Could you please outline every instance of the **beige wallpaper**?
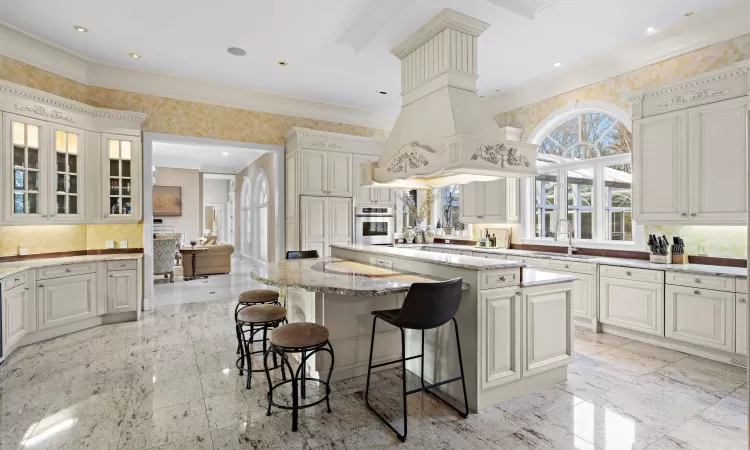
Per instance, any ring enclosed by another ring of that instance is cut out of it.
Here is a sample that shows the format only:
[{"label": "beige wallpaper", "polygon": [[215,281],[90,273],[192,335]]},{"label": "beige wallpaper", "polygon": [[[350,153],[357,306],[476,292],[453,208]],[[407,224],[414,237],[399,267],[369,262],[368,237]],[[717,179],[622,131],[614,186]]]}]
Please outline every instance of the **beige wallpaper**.
[{"label": "beige wallpaper", "polygon": [[[532,104],[496,115],[496,120],[500,126],[512,126],[524,129],[524,140],[550,114],[572,101],[587,101],[592,100],[608,102],[618,105],[626,111],[630,111],[630,106],[624,98],[625,94],[661,84],[675,81],[727,66],[734,63],[750,59],[750,33],[696,51],[655,64]],[[698,254],[699,248],[703,246],[709,256],[747,258],[747,236],[746,227],[657,226],[647,226],[645,231],[647,235],[653,233],[671,236],[679,235],[685,240],[689,254]],[[518,241],[517,233],[513,238],[514,243]]]},{"label": "beige wallpaper", "polygon": [[143,248],[143,230],[141,224],[90,224],[88,225],[49,225],[19,226],[0,226],[0,256],[10,256],[17,255],[19,247],[26,248],[30,254],[66,252],[72,251],[104,249],[106,240],[116,240],[118,248],[120,240],[127,240],[130,248]]}]

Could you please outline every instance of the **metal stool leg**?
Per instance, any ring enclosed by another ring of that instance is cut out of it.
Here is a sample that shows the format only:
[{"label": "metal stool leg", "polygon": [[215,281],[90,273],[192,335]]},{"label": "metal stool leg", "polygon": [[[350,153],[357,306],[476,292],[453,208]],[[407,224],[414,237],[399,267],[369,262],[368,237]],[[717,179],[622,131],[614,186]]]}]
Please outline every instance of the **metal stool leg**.
[{"label": "metal stool leg", "polygon": [[461,414],[463,418],[467,418],[469,413],[468,401],[466,388],[465,381],[461,350],[459,334],[457,322],[453,317],[454,328],[456,337],[459,361],[461,376],[464,398],[465,412]]},{"label": "metal stool leg", "polygon": [[305,366],[306,364],[305,353],[306,352],[302,351],[300,360],[301,362],[300,366],[301,376],[300,380],[301,384],[301,398],[304,399],[306,398],[306,394],[305,371]]}]

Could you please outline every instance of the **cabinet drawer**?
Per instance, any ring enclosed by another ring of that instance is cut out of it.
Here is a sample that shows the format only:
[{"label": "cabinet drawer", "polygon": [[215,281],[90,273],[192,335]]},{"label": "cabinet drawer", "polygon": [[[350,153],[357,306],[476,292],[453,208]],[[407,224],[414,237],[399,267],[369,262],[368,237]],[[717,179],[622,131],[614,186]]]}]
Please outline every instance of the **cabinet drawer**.
[{"label": "cabinet drawer", "polygon": [[137,260],[120,260],[118,261],[108,261],[107,266],[108,271],[123,270],[137,270]]},{"label": "cabinet drawer", "polygon": [[550,260],[548,266],[549,269],[578,273],[591,274],[595,273],[595,265],[591,264],[574,262],[554,260]]},{"label": "cabinet drawer", "polygon": [[668,284],[682,286],[733,292],[735,291],[735,279],[728,277],[709,276],[703,275],[694,275],[686,273],[666,272],[666,283]]},{"label": "cabinet drawer", "polygon": [[488,259],[506,260],[506,256],[501,254],[497,254],[478,252],[472,252],[472,256],[477,257]]},{"label": "cabinet drawer", "polygon": [[520,262],[530,267],[537,268],[549,268],[549,264],[550,260],[521,256],[512,255],[508,255],[506,259],[508,260]]},{"label": "cabinet drawer", "polygon": [[520,269],[516,268],[517,269],[509,269],[486,271],[480,272],[481,290],[503,287],[514,286],[518,286],[520,282]]},{"label": "cabinet drawer", "polygon": [[21,285],[26,283],[26,271],[15,274],[7,276],[4,280],[3,285],[3,291],[7,291],[13,288]]},{"label": "cabinet drawer", "polygon": [[37,269],[37,279],[41,280],[59,277],[92,273],[96,272],[96,263],[86,263],[82,264],[74,264],[48,267]]},{"label": "cabinet drawer", "polygon": [[600,276],[629,280],[633,280],[660,284],[664,283],[664,272],[660,270],[640,269],[623,267],[607,266],[600,266]]},{"label": "cabinet drawer", "polygon": [[748,291],[747,289],[748,283],[747,279],[738,279],[740,278],[736,279],[736,292],[739,293],[747,293]]}]

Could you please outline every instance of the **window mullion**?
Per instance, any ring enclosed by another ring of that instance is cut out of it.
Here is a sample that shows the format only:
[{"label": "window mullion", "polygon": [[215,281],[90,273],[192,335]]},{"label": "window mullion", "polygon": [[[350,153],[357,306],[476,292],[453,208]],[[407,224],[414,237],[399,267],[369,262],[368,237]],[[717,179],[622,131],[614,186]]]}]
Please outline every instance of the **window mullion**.
[{"label": "window mullion", "polygon": [[[557,222],[562,219],[568,219],[567,202],[567,171],[564,169],[558,169],[557,173],[558,183],[557,182],[558,190],[558,213],[555,222],[554,226],[556,231]],[[570,228],[568,231],[570,232]]]},{"label": "window mullion", "polygon": [[593,192],[594,216],[594,227],[593,225],[594,234],[593,238],[597,243],[605,240],[606,233],[605,226],[606,222],[604,218],[605,213],[604,208],[605,199],[604,176],[604,164],[596,164],[594,167],[594,188]]}]

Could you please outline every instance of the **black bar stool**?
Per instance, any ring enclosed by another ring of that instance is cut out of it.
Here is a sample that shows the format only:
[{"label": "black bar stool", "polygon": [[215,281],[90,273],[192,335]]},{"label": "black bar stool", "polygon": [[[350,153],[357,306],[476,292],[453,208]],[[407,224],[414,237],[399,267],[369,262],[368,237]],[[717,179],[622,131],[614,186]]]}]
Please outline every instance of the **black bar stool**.
[{"label": "black bar stool", "polygon": [[289,260],[303,259],[318,258],[319,254],[317,250],[302,250],[298,251],[286,251],[286,259]]},{"label": "black bar stool", "polygon": [[[238,344],[236,353],[241,354],[242,344],[241,329],[237,322],[238,314],[241,309],[254,305],[271,304],[280,305],[279,300],[279,292],[271,290],[260,289],[243,292],[239,295],[237,304],[235,310],[234,315],[236,326],[236,332]],[[240,375],[242,375],[242,371],[240,371]]]},{"label": "black bar stool", "polygon": [[[237,315],[237,322],[242,340],[242,349],[241,356],[237,362],[237,366],[242,376],[244,370],[247,374],[246,388],[250,390],[251,386],[252,373],[275,369],[281,367],[282,371],[282,379],[286,379],[283,365],[278,364],[277,360],[274,356],[274,366],[261,369],[252,369],[251,356],[260,353],[265,354],[267,350],[268,335],[268,330],[278,327],[282,323],[286,323],[286,318],[287,310],[283,306],[272,304],[264,304],[262,305],[255,305],[242,308]],[[256,342],[262,342],[263,350],[250,351],[251,344]],[[262,331],[263,333],[262,339],[255,340],[255,334]],[[245,369],[245,362],[247,365],[247,369]],[[249,330],[244,329],[249,326]]]},{"label": "black bar stool", "polygon": [[[328,340],[329,332],[327,328],[318,324],[306,322],[300,322],[283,325],[272,331],[270,338],[270,346],[264,357],[264,364],[269,386],[267,415],[270,415],[272,405],[285,410],[292,410],[292,431],[298,431],[298,409],[310,408],[326,400],[328,414],[331,412],[330,403],[330,380],[334,365],[334,355],[332,347]],[[331,361],[327,379],[324,381],[318,378],[311,378],[305,375],[305,367],[308,359],[315,354],[320,352],[326,352],[330,355]],[[314,381],[325,386],[326,392],[324,397],[314,402],[302,405],[299,404],[298,388],[297,384],[300,382],[301,399],[306,399],[305,381]],[[291,380],[284,380],[274,385],[271,380],[270,372],[272,368],[268,366],[269,355],[280,355],[282,368],[285,364],[289,370],[291,376]],[[273,401],[273,393],[275,389],[287,383],[291,383],[292,391],[292,406],[278,404]],[[294,371],[286,355],[288,353],[301,353],[300,363],[298,369]]]},{"label": "black bar stool", "polygon": [[[458,278],[450,281],[431,283],[415,283],[411,285],[400,309],[373,311],[373,322],[365,397],[366,406],[378,416],[397,436],[403,443],[407,438],[407,408],[406,397],[411,394],[424,391],[452,408],[464,418],[468,417],[469,412],[457,322],[454,317],[460,305],[462,289],[462,279]],[[425,386],[424,375],[424,330],[439,327],[452,320],[453,321],[457,344],[460,370],[460,376]],[[404,431],[403,436],[376,410],[369,403],[369,393],[371,369],[397,363],[402,363],[402,395],[404,422]],[[372,360],[376,322],[378,318],[400,329],[401,336],[402,359],[373,365]],[[462,381],[465,411],[462,411],[429,390],[458,380]],[[421,387],[406,391],[406,361],[421,358]],[[404,329],[421,330],[421,354],[406,358]]]}]

